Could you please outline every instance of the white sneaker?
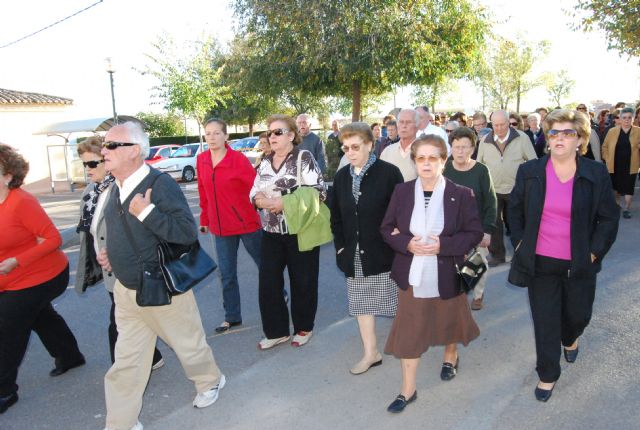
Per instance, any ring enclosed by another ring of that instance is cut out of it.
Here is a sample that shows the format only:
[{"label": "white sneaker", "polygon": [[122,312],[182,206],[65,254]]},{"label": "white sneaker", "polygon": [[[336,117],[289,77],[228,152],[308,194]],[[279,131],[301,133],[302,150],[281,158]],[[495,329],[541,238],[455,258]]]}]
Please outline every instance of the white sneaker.
[{"label": "white sneaker", "polygon": [[[164,358],[161,358],[161,359],[152,365],[152,371],[157,370],[163,367],[165,364]],[[138,429],[131,429],[134,430],[140,430]]]},{"label": "white sneaker", "polygon": [[264,350],[269,349],[277,345],[288,341],[290,337],[288,336],[284,336],[284,337],[272,339],[264,338],[259,342],[258,347],[260,350]]},{"label": "white sneaker", "polygon": [[226,384],[226,379],[224,375],[221,375],[219,383],[211,389],[202,393],[198,393],[193,402],[193,406],[197,408],[204,408],[216,402],[218,398],[219,392]]},{"label": "white sneaker", "polygon": [[300,347],[304,345],[309,341],[312,336],[312,331],[307,332],[301,331],[299,331],[299,332],[295,334],[291,343],[292,346],[296,347]]}]

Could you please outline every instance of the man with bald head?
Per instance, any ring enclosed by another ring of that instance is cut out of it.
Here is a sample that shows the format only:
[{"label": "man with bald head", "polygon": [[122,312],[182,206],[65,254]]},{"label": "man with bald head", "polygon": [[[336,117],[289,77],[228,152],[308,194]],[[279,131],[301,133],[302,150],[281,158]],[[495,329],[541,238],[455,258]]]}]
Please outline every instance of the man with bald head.
[{"label": "man with bald head", "polygon": [[309,116],[306,114],[300,114],[296,119],[296,124],[302,139],[302,143],[298,147],[299,150],[305,149],[311,152],[317,162],[321,172],[325,174],[326,168],[324,145],[319,136],[311,131],[311,124]]},{"label": "man with bald head", "polygon": [[115,348],[115,362],[105,376],[106,430],[142,430],[143,426],[138,420],[143,396],[150,374],[152,357],[157,337],[161,337],[176,353],[187,377],[193,382],[198,393],[193,402],[194,407],[207,407],[217,400],[219,389],[225,385],[225,377],[220,373],[206,339],[197,305],[192,290],[173,297],[169,305],[141,307],[136,302],[136,291],[140,288],[143,269],[156,270],[159,264],[156,251],[159,241],[189,245],[198,240],[196,224],[181,189],[171,177],[147,166],[143,161],[149,153],[149,139],[138,123],[129,122],[112,127],[106,134],[102,152],[106,168],[115,178],[116,185],[110,194],[104,210],[107,231],[106,248],[99,251],[98,262],[107,270],[113,272],[116,278],[114,289],[115,315],[119,334]]},{"label": "man with bald head", "polygon": [[538,158],[528,136],[521,131],[509,126],[509,113],[503,109],[494,112],[491,118],[493,129],[480,143],[478,149],[477,161],[487,165],[493,181],[497,199],[497,211],[496,232],[491,238],[491,242],[488,248],[490,252],[489,265],[493,267],[502,263],[506,262],[506,252],[504,244],[504,222],[510,193],[515,184],[516,174],[519,166],[526,161]]},{"label": "man with bald head", "polygon": [[397,123],[398,135],[401,140],[388,146],[381,152],[380,159],[395,165],[399,168],[403,176],[404,181],[406,182],[417,178],[417,173],[413,162],[410,157],[411,144],[415,139],[419,120],[418,113],[412,109],[402,109],[398,115]]},{"label": "man with bald head", "polygon": [[433,116],[428,110],[427,106],[419,106],[415,109],[419,116],[420,120],[418,124],[418,130],[415,137],[419,137],[423,134],[433,134],[441,137],[444,141],[447,146],[448,154],[451,155],[451,148],[449,142],[448,137],[444,129],[440,127],[433,124]]}]

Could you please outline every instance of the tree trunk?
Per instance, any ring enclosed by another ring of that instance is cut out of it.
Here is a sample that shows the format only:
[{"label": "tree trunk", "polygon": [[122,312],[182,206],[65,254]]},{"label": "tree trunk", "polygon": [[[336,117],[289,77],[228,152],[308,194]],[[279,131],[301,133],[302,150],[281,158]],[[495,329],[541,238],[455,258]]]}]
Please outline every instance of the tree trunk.
[{"label": "tree trunk", "polygon": [[521,85],[522,84],[518,83],[516,95],[516,113],[519,113],[520,111],[521,92]]},{"label": "tree trunk", "polygon": [[361,96],[362,98],[361,89],[361,82],[355,79],[352,83],[352,121],[355,122],[359,121],[360,117],[361,109]]},{"label": "tree trunk", "polygon": [[252,137],[254,133],[254,124],[252,120],[249,120],[248,124],[249,128],[249,136],[251,136]]}]

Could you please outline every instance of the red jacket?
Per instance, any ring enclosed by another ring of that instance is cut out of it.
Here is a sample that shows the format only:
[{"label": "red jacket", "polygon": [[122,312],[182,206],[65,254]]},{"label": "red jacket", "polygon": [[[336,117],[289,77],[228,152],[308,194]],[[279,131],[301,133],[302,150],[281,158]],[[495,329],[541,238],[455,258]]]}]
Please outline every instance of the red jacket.
[{"label": "red jacket", "polygon": [[242,154],[225,145],[227,150],[225,157],[213,168],[210,151],[202,152],[197,159],[197,173],[201,212],[200,219],[200,226],[207,226],[212,233],[219,236],[227,236],[251,233],[261,228],[261,222],[258,214],[251,202],[249,196],[256,174],[254,169],[247,158]]}]

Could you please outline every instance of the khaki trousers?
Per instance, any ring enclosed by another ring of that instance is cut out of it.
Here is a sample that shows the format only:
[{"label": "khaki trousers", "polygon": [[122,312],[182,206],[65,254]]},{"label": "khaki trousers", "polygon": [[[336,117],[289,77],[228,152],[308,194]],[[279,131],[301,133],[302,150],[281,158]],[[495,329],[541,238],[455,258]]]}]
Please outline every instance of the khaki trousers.
[{"label": "khaki trousers", "polygon": [[142,407],[143,396],[151,371],[152,357],[158,336],[174,350],[188,378],[193,382],[198,393],[206,391],[218,384],[221,374],[217,366],[211,349],[206,341],[205,335],[196,301],[192,291],[173,297],[171,305],[156,307],[139,307],[135,301],[136,292],[125,287],[117,280],[114,289],[114,298],[116,305],[116,321],[119,334],[115,349],[115,362],[105,376],[106,426],[109,430],[128,430],[136,424]]},{"label": "khaki trousers", "polygon": [[[478,282],[475,287],[473,295],[474,299],[480,299],[483,295],[486,285],[488,274],[488,270]],[[488,261],[487,259],[489,252],[488,248],[484,247],[478,247],[477,249],[480,254],[482,258],[484,263],[488,265]]]}]

